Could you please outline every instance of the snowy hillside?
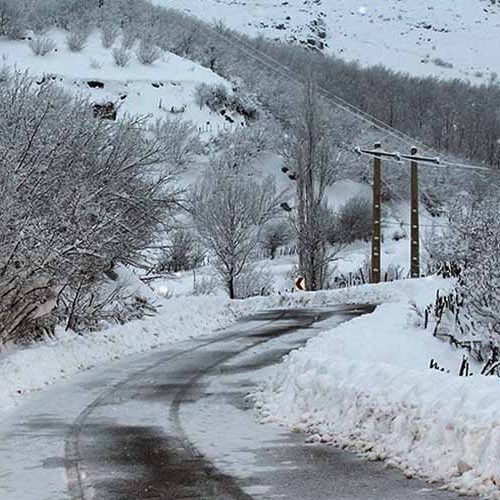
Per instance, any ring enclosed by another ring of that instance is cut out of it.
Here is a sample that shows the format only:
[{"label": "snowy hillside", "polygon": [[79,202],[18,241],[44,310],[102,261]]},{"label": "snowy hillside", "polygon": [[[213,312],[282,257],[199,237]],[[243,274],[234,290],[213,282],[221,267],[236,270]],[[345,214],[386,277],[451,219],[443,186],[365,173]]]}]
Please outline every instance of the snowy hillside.
[{"label": "snowy hillside", "polygon": [[387,0],[375,3],[346,0],[291,0],[282,2],[273,0],[152,0],[158,4],[178,9],[197,16],[206,21],[212,20],[223,21],[227,26],[252,35],[262,35],[268,38],[291,41],[319,48],[347,60],[356,60],[365,65],[381,64],[391,68],[419,75],[430,75],[445,78],[464,78],[476,83],[487,81],[500,71],[500,61],[497,56],[497,48],[500,43],[500,6],[489,0],[450,0],[418,2],[411,0]]},{"label": "snowy hillside", "polygon": [[0,53],[3,65],[22,71],[27,71],[32,75],[37,77],[40,84],[46,79],[56,81],[65,89],[75,94],[87,96],[93,103],[102,104],[111,102],[118,107],[118,116],[125,114],[146,116],[152,119],[167,119],[178,118],[192,122],[202,134],[214,135],[221,131],[240,126],[241,121],[235,116],[233,125],[223,116],[215,113],[206,107],[201,108],[195,101],[195,88],[202,83],[213,85],[221,84],[230,89],[230,84],[211,71],[193,62],[170,53],[164,53],[160,59],[151,65],[140,64],[131,51],[131,62],[125,67],[119,67],[113,62],[112,49],[103,48],[98,33],[91,34],[83,50],[79,52],[71,52],[66,45],[66,35],[59,31],[52,31],[46,36],[55,42],[57,49],[42,57],[34,55],[25,41],[15,41],[0,39]]}]

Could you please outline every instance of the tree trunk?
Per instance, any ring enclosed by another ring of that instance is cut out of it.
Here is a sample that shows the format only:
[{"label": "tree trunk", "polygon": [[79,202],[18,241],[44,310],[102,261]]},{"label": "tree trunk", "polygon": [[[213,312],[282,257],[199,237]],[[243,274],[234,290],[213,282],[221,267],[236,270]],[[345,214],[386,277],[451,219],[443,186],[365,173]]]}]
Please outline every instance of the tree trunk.
[{"label": "tree trunk", "polygon": [[227,288],[229,296],[229,297],[231,300],[236,298],[235,296],[234,277],[232,276],[230,276],[227,283]]}]

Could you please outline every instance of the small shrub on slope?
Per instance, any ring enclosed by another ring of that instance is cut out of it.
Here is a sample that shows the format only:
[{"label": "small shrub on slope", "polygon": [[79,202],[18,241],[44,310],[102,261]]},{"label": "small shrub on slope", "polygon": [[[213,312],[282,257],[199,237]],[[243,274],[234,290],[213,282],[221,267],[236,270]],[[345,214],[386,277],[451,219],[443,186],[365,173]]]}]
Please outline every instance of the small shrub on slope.
[{"label": "small shrub on slope", "polygon": [[30,39],[29,39],[27,43],[30,48],[35,55],[40,56],[44,56],[53,51],[56,47],[55,42],[49,38],[42,36],[36,36]]}]

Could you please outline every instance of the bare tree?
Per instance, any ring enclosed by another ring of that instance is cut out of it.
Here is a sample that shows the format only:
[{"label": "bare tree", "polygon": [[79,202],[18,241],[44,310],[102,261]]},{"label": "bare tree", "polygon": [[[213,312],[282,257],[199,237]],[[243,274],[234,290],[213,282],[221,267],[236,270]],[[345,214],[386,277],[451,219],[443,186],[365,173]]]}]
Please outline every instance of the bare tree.
[{"label": "bare tree", "polygon": [[262,183],[234,172],[232,165],[227,163],[223,157],[214,160],[205,172],[201,181],[194,191],[192,203],[192,213],[196,227],[207,249],[215,256],[214,266],[219,274],[231,299],[237,298],[237,280],[247,273],[255,251],[259,243],[264,225],[276,214],[277,200],[273,178],[263,179]]},{"label": "bare tree", "polygon": [[297,205],[296,228],[298,239],[300,273],[305,277],[307,290],[317,290],[323,287],[329,262],[335,257],[327,251],[327,232],[330,226],[331,217],[325,199],[325,188],[334,181],[337,164],[340,157],[327,116],[317,95],[314,85],[310,79],[306,86],[301,105],[289,131],[288,139],[283,152],[286,166],[289,170],[291,179],[297,183]]},{"label": "bare tree", "polygon": [[173,233],[169,243],[162,255],[157,270],[160,272],[176,272],[189,270],[194,268],[202,263],[204,257],[204,253],[193,233],[187,230],[179,229]]},{"label": "bare tree", "polygon": [[149,129],[155,138],[162,143],[165,159],[169,164],[171,171],[179,172],[183,170],[193,162],[195,155],[201,152],[202,148],[199,134],[195,126],[190,122],[177,119],[157,120]]}]

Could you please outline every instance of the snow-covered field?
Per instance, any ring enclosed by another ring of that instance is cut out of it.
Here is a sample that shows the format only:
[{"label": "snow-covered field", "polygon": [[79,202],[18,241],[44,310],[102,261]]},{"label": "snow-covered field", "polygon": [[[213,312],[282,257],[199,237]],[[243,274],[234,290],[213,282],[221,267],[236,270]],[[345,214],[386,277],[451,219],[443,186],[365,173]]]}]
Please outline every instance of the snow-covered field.
[{"label": "snow-covered field", "polygon": [[346,60],[356,60],[365,65],[381,64],[396,70],[408,72],[417,75],[429,75],[445,78],[464,78],[476,83],[486,82],[496,73],[500,73],[500,61],[496,55],[500,41],[500,9],[498,3],[487,0],[447,0],[420,2],[412,0],[385,0],[381,2],[370,2],[346,0],[291,0],[284,2],[273,0],[153,0],[156,4],[178,9],[207,21],[213,20],[222,21],[229,27],[251,35],[262,35],[271,39],[292,40],[307,42],[313,40],[315,44],[326,43],[325,50]]},{"label": "snow-covered field", "polygon": [[[271,380],[252,394],[261,420],[265,422],[279,422],[294,430],[308,432],[310,441],[328,443],[354,450],[372,459],[383,460],[404,470],[408,476],[422,476],[433,481],[439,481],[463,494],[480,494],[490,499],[500,499],[500,406],[498,402],[498,378],[478,376],[478,367],[472,364],[473,375],[469,377],[458,376],[463,353],[436,339],[421,328],[414,306],[431,302],[433,291],[444,283],[420,280],[420,290],[408,288],[410,281],[380,287],[399,288],[400,293],[372,313],[325,332],[310,340],[304,348],[292,352],[276,370]],[[428,368],[432,358],[444,372]]]}]

